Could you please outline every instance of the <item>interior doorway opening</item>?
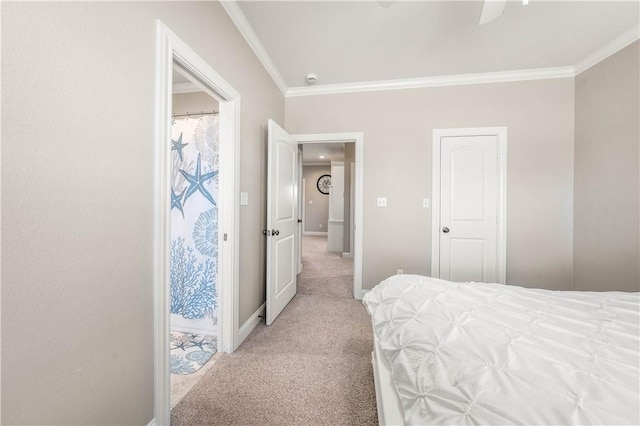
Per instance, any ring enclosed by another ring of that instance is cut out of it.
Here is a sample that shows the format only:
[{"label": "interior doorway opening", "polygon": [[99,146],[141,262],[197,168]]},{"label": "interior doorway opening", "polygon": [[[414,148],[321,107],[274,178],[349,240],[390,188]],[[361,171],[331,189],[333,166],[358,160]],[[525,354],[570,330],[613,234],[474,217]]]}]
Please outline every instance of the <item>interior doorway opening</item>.
[{"label": "interior doorway opening", "polygon": [[320,294],[332,297],[345,298],[353,298],[353,225],[352,214],[355,188],[352,184],[352,172],[355,168],[355,142],[335,143],[299,144],[302,159],[300,173],[302,180],[300,196],[300,217],[302,221],[300,243],[300,252],[298,292],[304,294]]},{"label": "interior doorway opening", "polygon": [[363,151],[363,133],[337,133],[335,134],[316,134],[292,135],[299,143],[299,187],[300,213],[298,254],[299,264],[299,273],[304,271],[303,252],[306,256],[305,247],[311,250],[309,259],[316,259],[321,267],[322,260],[318,258],[320,254],[338,256],[347,261],[336,263],[335,267],[342,270],[347,264],[352,272],[352,286],[350,292],[354,298],[360,300],[362,296],[362,194],[363,182],[362,163]]},{"label": "interior doorway opening", "polygon": [[[161,22],[157,20],[156,96],[154,259],[154,419],[157,424],[169,424],[171,403],[170,374],[171,322],[174,309],[171,288],[175,281],[176,270],[171,267],[176,253],[186,254],[188,261],[193,253],[196,261],[202,261],[202,267],[193,265],[201,276],[189,281],[197,285],[208,281],[215,286],[215,297],[219,302],[214,310],[211,306],[190,306],[182,316],[184,320],[202,320],[200,324],[188,321],[177,328],[203,329],[217,334],[217,351],[233,352],[238,341],[238,243],[239,207],[236,201],[238,194],[240,95],[196,53]],[[211,144],[203,143],[206,138],[200,125],[198,136],[189,142],[180,138],[195,121],[196,113],[201,117],[213,115],[217,108],[217,153],[211,150]],[[200,100],[210,97],[207,106],[193,111],[174,111],[174,69],[177,75],[176,87],[190,85],[198,89]],[[182,248],[173,227],[177,222],[171,218],[182,218],[186,206],[195,207],[195,213],[182,238]],[[186,119],[183,128],[174,135],[174,119]],[[213,182],[217,184],[216,191],[206,185]],[[198,199],[207,208],[198,208]],[[200,258],[194,254],[196,250],[204,255]],[[215,281],[207,278],[214,272]],[[186,248],[190,242],[194,247]]]},{"label": "interior doorway opening", "polygon": [[219,278],[220,264],[218,235],[223,232],[219,218],[221,203],[219,188],[220,153],[219,138],[220,129],[218,101],[210,95],[196,78],[178,64],[174,64],[172,78],[171,157],[171,205],[170,220],[171,224],[170,271],[170,361],[171,407],[173,408],[202,377],[219,357],[220,319],[221,292]]}]

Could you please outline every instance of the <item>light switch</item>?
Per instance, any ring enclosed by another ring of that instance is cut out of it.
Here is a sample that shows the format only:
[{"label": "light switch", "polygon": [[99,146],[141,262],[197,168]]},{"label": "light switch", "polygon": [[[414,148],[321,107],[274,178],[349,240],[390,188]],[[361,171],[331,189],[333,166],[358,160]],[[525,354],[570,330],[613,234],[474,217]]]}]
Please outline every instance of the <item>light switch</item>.
[{"label": "light switch", "polygon": [[248,193],[246,192],[241,192],[240,195],[240,205],[248,205]]},{"label": "light switch", "polygon": [[423,208],[429,208],[430,206],[430,200],[428,198],[424,198],[422,204]]},{"label": "light switch", "polygon": [[385,197],[378,197],[377,200],[377,206],[380,207],[386,207],[387,205],[387,198]]}]

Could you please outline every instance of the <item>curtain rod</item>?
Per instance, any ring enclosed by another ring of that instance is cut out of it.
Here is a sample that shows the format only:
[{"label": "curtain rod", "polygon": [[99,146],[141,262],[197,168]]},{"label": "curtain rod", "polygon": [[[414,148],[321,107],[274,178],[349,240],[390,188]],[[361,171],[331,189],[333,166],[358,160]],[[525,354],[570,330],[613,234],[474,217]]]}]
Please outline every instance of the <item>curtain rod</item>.
[{"label": "curtain rod", "polygon": [[189,117],[196,116],[212,115],[216,115],[220,114],[216,111],[200,111],[199,113],[197,112],[192,113],[188,112],[183,114],[175,114],[177,113],[172,114],[173,119],[174,118],[181,117]]}]

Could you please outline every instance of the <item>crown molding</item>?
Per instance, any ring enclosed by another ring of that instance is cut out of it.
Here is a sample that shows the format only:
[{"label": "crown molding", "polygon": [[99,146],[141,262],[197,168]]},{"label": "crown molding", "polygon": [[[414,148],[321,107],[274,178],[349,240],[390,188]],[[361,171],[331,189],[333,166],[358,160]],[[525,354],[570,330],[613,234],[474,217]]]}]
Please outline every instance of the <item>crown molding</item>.
[{"label": "crown molding", "polygon": [[636,25],[623,33],[596,51],[586,57],[575,65],[575,74],[577,75],[581,73],[619,51],[626,47],[640,38],[640,25]]},{"label": "crown molding", "polygon": [[568,67],[561,67],[525,70],[442,76],[419,78],[390,80],[340,84],[323,85],[307,87],[292,87],[287,90],[286,97],[291,97],[362,92],[436,87],[494,83],[575,77],[574,67]]},{"label": "crown molding", "polygon": [[[292,87],[288,87],[284,79],[235,0],[222,0],[220,3],[260,61],[279,89],[285,97],[292,97],[377,91],[467,85],[548,79],[563,78],[572,78],[617,52],[640,38],[640,25],[634,26],[595,52],[589,55],[573,66],[471,74],[466,74],[405,79],[388,80]],[[188,91],[176,93],[188,93]]]},{"label": "crown molding", "polygon": [[282,76],[253,29],[235,0],[219,1],[231,19],[245,39],[281,92],[286,96],[287,90],[287,86]]}]

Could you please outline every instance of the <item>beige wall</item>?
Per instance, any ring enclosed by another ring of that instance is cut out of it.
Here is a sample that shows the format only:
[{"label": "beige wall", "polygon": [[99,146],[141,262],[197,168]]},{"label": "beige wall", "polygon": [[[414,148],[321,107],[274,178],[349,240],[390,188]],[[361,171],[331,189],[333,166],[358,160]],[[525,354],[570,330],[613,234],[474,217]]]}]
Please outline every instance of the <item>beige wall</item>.
[{"label": "beige wall", "polygon": [[240,210],[240,321],[241,325],[264,301],[264,238],[261,232],[265,225],[266,119],[284,122],[284,101],[280,92],[219,4],[212,2],[82,2],[52,3],[2,2],[2,383],[2,424],[109,424],[146,425],[153,416],[153,272],[155,46],[156,19],[160,19],[242,94],[241,190],[250,193],[251,206]]},{"label": "beige wall", "polygon": [[611,290],[640,291],[639,250],[639,178],[640,111],[639,58],[640,42],[636,42],[621,51],[582,73],[576,77],[575,137],[574,286],[575,290]]},{"label": "beige wall", "polygon": [[194,92],[190,93],[183,93],[173,94],[172,99],[172,112],[175,114],[198,113],[202,111],[207,112],[218,111],[218,102],[205,92]]},{"label": "beige wall", "polygon": [[324,174],[331,174],[331,170],[329,165],[323,165],[317,166],[305,165],[303,168],[303,177],[305,180],[305,215],[304,232],[327,232],[327,228],[329,203],[329,195],[325,195],[319,192],[316,185],[318,178]]},{"label": "beige wall", "polygon": [[[507,281],[511,284],[569,290],[572,285],[573,158],[574,82],[571,78],[561,79],[349,94],[294,97],[286,99],[286,126],[291,133],[364,132],[364,213],[363,288],[370,288],[400,268],[407,273],[430,274],[431,210],[422,208],[422,198],[431,198],[431,170],[432,132],[434,128],[508,126],[508,206]],[[388,197],[388,208],[375,208],[376,197]]]}]

